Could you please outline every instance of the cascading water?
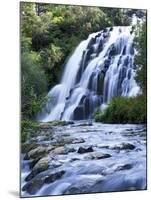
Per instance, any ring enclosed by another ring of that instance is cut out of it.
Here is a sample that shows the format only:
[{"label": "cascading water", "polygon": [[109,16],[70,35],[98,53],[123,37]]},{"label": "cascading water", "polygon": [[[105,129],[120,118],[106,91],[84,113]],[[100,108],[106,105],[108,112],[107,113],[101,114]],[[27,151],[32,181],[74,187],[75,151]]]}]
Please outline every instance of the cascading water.
[{"label": "cascading water", "polygon": [[136,96],[140,91],[140,89],[136,83],[135,78],[135,72],[133,66],[135,51],[133,44],[134,33],[131,27],[119,27],[107,28],[99,32],[90,35],[87,40],[81,42],[72,55],[66,64],[64,73],[61,82],[57,85],[51,89],[46,98],[46,102],[42,110],[39,120],[45,122],[55,120],[77,120],[88,119],[92,118],[93,112],[99,107],[107,103],[115,96]]}]

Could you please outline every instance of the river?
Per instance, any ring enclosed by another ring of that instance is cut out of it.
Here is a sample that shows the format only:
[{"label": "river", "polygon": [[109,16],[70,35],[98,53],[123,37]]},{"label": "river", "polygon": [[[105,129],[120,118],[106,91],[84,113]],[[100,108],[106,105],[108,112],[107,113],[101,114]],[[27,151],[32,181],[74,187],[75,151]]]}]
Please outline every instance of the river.
[{"label": "river", "polygon": [[21,197],[53,195],[74,194],[90,193],[135,190],[142,190],[146,189],[146,127],[143,125],[132,125],[108,124],[81,122],[82,121],[65,126],[58,126],[50,127],[47,123],[41,129],[36,137],[30,139],[25,145],[31,145],[33,146],[21,154]]}]

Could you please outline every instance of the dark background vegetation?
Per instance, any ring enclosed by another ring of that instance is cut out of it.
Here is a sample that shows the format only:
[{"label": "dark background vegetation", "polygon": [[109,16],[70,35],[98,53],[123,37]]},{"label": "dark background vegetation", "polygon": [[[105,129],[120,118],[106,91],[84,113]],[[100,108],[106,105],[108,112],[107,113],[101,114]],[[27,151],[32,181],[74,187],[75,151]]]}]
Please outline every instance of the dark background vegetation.
[{"label": "dark background vegetation", "polygon": [[[99,31],[105,27],[120,26],[125,26],[130,25],[132,18],[132,14],[136,13],[139,17],[142,13],[138,10],[130,9],[106,8],[62,5],[57,5],[41,3],[37,3],[21,2],[20,6],[21,34],[21,113],[22,119],[34,120],[40,109],[40,106],[45,96],[51,88],[58,83],[62,74],[64,69],[64,65],[66,61],[80,41],[86,39],[90,33]],[[146,56],[146,23],[144,20],[144,24],[138,26],[136,30],[135,46],[138,52],[135,61],[137,76],[136,78],[141,87],[143,92],[142,95],[134,98],[127,99],[123,97],[116,97],[110,103],[108,109],[104,112],[98,111],[94,116],[97,122],[98,121],[113,123],[146,123],[146,75],[147,71]]]}]

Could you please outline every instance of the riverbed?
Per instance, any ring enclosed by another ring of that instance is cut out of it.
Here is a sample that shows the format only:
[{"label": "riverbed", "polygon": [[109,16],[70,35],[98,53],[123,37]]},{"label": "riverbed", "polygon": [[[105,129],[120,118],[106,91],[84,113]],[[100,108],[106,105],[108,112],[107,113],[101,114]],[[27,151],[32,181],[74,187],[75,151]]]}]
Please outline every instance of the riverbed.
[{"label": "riverbed", "polygon": [[126,191],[141,190],[147,189],[146,188],[146,126],[142,125],[135,125],[129,124],[125,125],[115,124],[107,124],[83,122],[78,122],[64,126],[50,126],[46,123],[39,131],[38,136],[32,138],[24,144],[22,146],[21,161],[21,196],[24,197],[38,196],[53,195],[78,194],[104,192]]}]

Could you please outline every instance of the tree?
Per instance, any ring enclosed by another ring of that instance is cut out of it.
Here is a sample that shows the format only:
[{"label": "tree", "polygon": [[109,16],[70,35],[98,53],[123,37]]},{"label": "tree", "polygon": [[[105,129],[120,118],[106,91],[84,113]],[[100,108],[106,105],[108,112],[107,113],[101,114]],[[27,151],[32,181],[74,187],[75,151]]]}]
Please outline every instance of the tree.
[{"label": "tree", "polygon": [[137,72],[136,74],[136,78],[138,82],[143,90],[143,94],[144,92],[146,95],[147,87],[147,28],[146,21],[144,21],[141,25],[140,24],[136,30],[135,46],[137,50],[137,55],[135,57],[135,63]]}]

